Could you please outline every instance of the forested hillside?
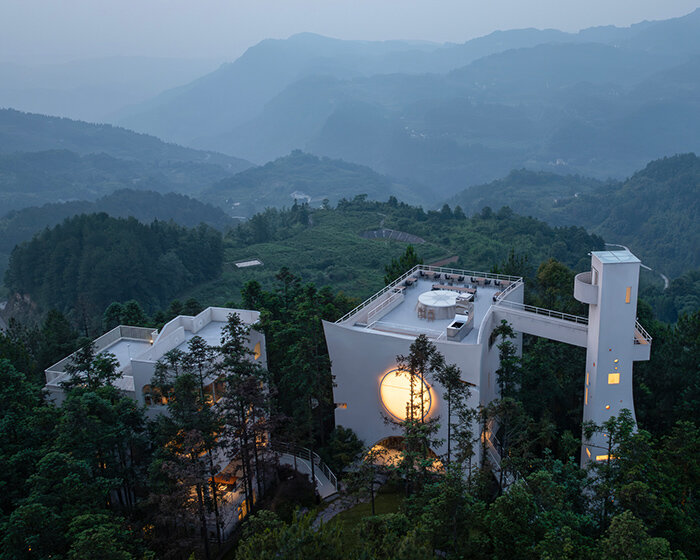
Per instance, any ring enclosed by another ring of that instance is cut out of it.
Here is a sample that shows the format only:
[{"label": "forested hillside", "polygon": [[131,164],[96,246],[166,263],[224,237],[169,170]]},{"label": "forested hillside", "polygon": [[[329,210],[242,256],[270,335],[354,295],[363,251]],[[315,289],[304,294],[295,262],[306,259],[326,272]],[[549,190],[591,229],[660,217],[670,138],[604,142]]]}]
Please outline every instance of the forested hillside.
[{"label": "forested hillside", "polygon": [[22,112],[10,109],[0,109],[0,153],[35,152],[59,149],[73,151],[82,155],[87,154],[104,153],[116,158],[165,164],[180,162],[202,163],[219,167],[227,173],[234,173],[251,166],[249,162],[233,157],[211,152],[205,152],[164,142],[156,137],[105,124],[94,124],[63,118]]},{"label": "forested hillside", "polygon": [[653,161],[625,181],[602,183],[585,178],[524,171],[512,172],[508,177],[488,184],[470,188],[449,200],[450,204],[460,204],[468,213],[480,211],[484,206],[497,207],[509,205],[524,214],[531,215],[554,225],[578,225],[603,236],[607,241],[626,245],[648,265],[673,278],[700,265],[700,230],[697,225],[700,221],[700,159],[694,154],[684,154]]},{"label": "forested hillside", "polygon": [[[530,273],[537,263],[552,257],[577,270],[582,270],[588,263],[587,252],[603,248],[603,240],[576,227],[553,228],[541,221],[516,215],[509,208],[468,218],[458,209],[426,212],[419,208],[392,200],[378,203],[359,196],[352,200],[341,200],[336,208],[313,209],[297,204],[287,211],[268,210],[240,225],[224,239],[226,265],[221,277],[187,291],[186,295],[197,299],[222,303],[235,299],[246,281],[255,280],[267,288],[275,282],[274,275],[282,266],[293,270],[304,281],[311,281],[318,285],[329,285],[362,300],[383,287],[384,265],[404,252],[406,244],[388,239],[368,239],[360,234],[382,227],[406,232],[423,238],[426,242],[416,246],[416,250],[426,263],[457,256],[454,266],[477,270],[489,270],[508,259],[511,253]],[[258,257],[264,266],[238,269],[232,263]]]},{"label": "forested hillside", "polygon": [[292,206],[295,199],[315,207],[320,206],[324,200],[335,205],[341,198],[350,198],[362,193],[375,200],[385,199],[392,195],[409,203],[427,200],[420,187],[396,183],[366,167],[339,160],[318,157],[297,150],[286,156],[261,166],[244,171],[217,183],[202,193],[202,199],[225,208],[232,215],[249,217],[270,207],[280,208]]},{"label": "forested hillside", "polygon": [[163,193],[173,191],[193,195],[214,182],[231,175],[218,166],[192,162],[147,162],[125,159],[119,159],[103,153],[81,155],[67,150],[50,150],[38,152],[20,152],[0,155],[0,205],[4,212],[49,203],[82,200],[91,201],[123,188],[156,191]]},{"label": "forested hillside", "polygon": [[141,222],[148,223],[157,220],[165,222],[173,221],[181,226],[192,227],[204,223],[223,232],[234,225],[235,221],[218,208],[180,194],[170,193],[162,194],[157,192],[122,189],[102,197],[95,201],[80,201],[46,204],[40,207],[30,207],[10,212],[0,218],[0,277],[3,275],[11,252],[15,245],[31,239],[33,235],[48,227],[51,227],[74,215],[103,212],[113,217],[125,218],[132,216]]},{"label": "forested hillside", "polygon": [[110,217],[103,213],[76,216],[51,229],[46,229],[28,242],[22,243],[13,250],[5,277],[5,285],[13,292],[27,295],[43,310],[54,308],[70,314],[78,323],[99,314],[112,301],[137,299],[147,310],[163,306],[178,294],[189,287],[211,279],[220,273],[223,257],[221,234],[205,225],[190,230],[170,223],[156,221],[147,226],[133,218],[123,219]]}]

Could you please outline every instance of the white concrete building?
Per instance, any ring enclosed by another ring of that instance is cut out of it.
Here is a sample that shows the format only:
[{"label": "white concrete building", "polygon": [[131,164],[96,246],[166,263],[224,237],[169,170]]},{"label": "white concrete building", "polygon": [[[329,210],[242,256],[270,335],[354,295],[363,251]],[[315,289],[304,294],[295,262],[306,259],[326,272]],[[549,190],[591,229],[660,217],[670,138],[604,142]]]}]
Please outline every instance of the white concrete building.
[{"label": "white concrete building", "polygon": [[[522,278],[485,273],[419,265],[334,323],[324,322],[324,328],[335,378],[336,424],[352,428],[367,445],[381,444],[390,447],[400,442],[401,429],[394,421],[404,419],[408,392],[406,380],[396,375],[396,355],[407,355],[411,344],[419,334],[427,335],[449,363],[454,363],[461,369],[463,381],[470,385],[471,395],[469,406],[476,408],[480,404],[487,404],[498,395],[496,372],[499,366],[497,342],[490,334],[501,321],[494,312],[494,301],[505,301],[522,306],[524,286]],[[442,395],[443,388],[425,379],[429,392],[427,418],[443,417],[437,438],[447,438],[446,409]],[[522,337],[518,335],[514,342],[520,350]],[[475,448],[479,462],[480,445]],[[444,446],[433,450],[442,454]]]},{"label": "white concrete building", "polygon": [[[251,326],[258,322],[260,312],[247,310],[210,307],[195,316],[179,316],[170,321],[159,331],[147,328],[120,325],[94,340],[96,354],[106,352],[113,353],[118,362],[118,371],[121,375],[115,382],[115,386],[122,390],[126,395],[147,406],[147,415],[153,416],[166,410],[161,396],[151,390],[151,380],[155,371],[156,362],[171,350],[176,348],[186,352],[189,340],[196,335],[202,338],[211,346],[218,346],[221,341],[221,334],[230,314],[237,313],[245,325]],[[61,404],[64,399],[64,391],[61,383],[69,378],[65,368],[73,358],[72,354],[45,370],[46,382],[45,389],[54,402]],[[251,328],[248,343],[254,358],[266,367],[265,335]],[[215,379],[208,379],[207,389],[217,401],[217,384]]]},{"label": "white concrete building", "polygon": [[[462,370],[462,380],[471,386],[471,406],[486,405],[499,395],[495,371],[499,368],[498,348],[492,331],[505,319],[518,334],[514,342],[521,351],[521,332],[588,348],[584,395],[584,419],[600,424],[624,408],[634,411],[632,392],[632,361],[649,359],[651,338],[636,321],[639,260],[627,251],[592,252],[592,271],[576,276],[573,296],[590,306],[589,319],[523,304],[524,284],[521,278],[419,265],[334,323],[323,322],[335,380],[336,424],[352,428],[367,445],[400,443],[400,430],[395,421],[403,418],[408,394],[407,382],[397,375],[396,355],[408,355],[410,345],[420,333],[431,339],[448,363],[455,363]],[[442,416],[439,438],[446,436],[445,405],[441,394],[444,389],[425,379],[428,407],[426,418]],[[601,434],[582,446],[582,466],[592,459],[604,460],[605,441]],[[475,425],[475,438],[484,437],[490,461],[500,463],[492,433],[481,434]],[[477,445],[477,462],[481,451]]]},{"label": "white concrete building", "polygon": [[[592,253],[592,271],[576,275],[574,293],[577,300],[589,304],[583,421],[592,421],[600,426],[612,416],[617,416],[623,408],[629,409],[635,417],[632,380],[633,361],[650,360],[651,338],[637,321],[636,317],[640,260],[627,250],[621,251],[604,251]],[[597,433],[590,439],[583,442],[581,462],[583,466],[593,460],[608,460],[608,443],[604,434]]]}]

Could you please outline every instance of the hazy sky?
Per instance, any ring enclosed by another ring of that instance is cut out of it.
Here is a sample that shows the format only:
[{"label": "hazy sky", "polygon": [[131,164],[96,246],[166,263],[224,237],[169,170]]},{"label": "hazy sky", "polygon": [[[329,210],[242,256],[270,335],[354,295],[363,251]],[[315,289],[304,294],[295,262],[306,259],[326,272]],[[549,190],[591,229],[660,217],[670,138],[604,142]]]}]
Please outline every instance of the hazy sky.
[{"label": "hazy sky", "polygon": [[626,25],[647,19],[664,19],[689,13],[700,5],[698,0],[317,0],[0,0],[0,61],[19,60],[29,62],[53,61],[116,55],[140,55],[233,60],[248,47],[265,38],[283,38],[295,33],[306,31],[347,39],[421,39],[442,42],[462,42],[498,29],[525,27],[552,27],[568,31],[596,25]]}]

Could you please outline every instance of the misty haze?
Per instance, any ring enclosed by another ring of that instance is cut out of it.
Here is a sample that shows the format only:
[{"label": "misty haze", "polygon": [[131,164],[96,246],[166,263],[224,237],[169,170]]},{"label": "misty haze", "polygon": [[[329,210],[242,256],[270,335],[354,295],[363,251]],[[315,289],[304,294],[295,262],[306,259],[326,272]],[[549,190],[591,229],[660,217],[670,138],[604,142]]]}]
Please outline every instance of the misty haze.
[{"label": "misty haze", "polygon": [[650,0],[629,4],[505,0],[482,6],[458,0],[325,2],[310,0],[97,3],[8,0],[0,14],[0,483],[0,559],[429,559],[700,559],[700,157],[700,6],[689,0],[662,5]]}]

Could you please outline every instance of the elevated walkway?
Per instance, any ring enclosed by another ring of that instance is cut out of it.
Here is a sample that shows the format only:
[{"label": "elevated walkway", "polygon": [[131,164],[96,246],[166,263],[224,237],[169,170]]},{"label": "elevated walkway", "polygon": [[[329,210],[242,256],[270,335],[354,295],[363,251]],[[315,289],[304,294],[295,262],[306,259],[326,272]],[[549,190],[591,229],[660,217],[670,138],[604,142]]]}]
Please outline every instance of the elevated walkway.
[{"label": "elevated walkway", "polygon": [[[587,347],[588,329],[588,322],[587,318],[500,299],[493,305],[493,313],[496,324],[505,319],[512,327],[516,331],[566,343],[581,347]],[[650,353],[652,338],[637,321],[634,330],[630,337],[633,342],[632,356],[634,361],[646,361],[650,359]]]},{"label": "elevated walkway", "polygon": [[588,325],[588,318],[568,314],[505,300],[500,300],[493,307],[494,318],[498,324],[503,320],[507,321],[515,331],[537,336],[582,347],[587,347]]},{"label": "elevated walkway", "polygon": [[309,449],[292,445],[282,442],[276,442],[271,445],[274,451],[280,453],[279,460],[280,464],[292,466],[298,472],[308,475],[311,479],[311,459],[313,455],[316,488],[322,500],[325,499],[337,493],[338,489],[338,483],[335,475],[316,453],[312,454]]}]

